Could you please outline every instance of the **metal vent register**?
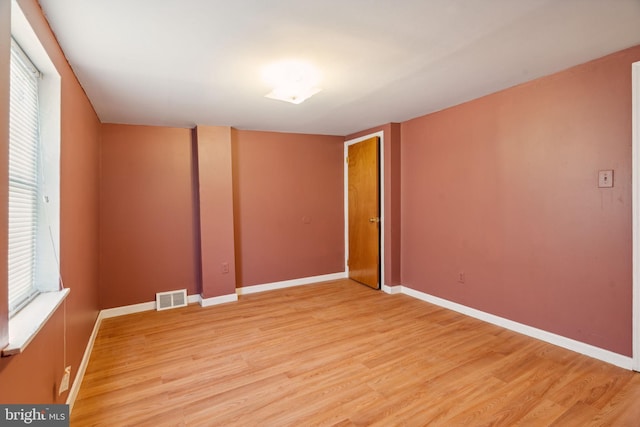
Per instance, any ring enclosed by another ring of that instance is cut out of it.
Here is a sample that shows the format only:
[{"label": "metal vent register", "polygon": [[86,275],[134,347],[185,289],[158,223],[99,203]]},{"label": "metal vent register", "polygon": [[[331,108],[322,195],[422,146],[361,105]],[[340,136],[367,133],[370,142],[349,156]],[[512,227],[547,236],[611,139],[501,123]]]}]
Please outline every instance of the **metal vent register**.
[{"label": "metal vent register", "polygon": [[178,307],[182,307],[187,305],[187,298],[186,289],[181,290],[156,293],[156,305],[157,311],[159,311]]}]

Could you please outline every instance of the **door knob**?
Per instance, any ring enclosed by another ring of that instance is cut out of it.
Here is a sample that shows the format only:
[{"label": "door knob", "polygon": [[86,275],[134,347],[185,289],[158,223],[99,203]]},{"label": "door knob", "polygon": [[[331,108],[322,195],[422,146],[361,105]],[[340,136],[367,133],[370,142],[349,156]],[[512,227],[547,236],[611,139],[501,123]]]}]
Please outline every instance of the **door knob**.
[{"label": "door knob", "polygon": [[369,222],[374,223],[380,222],[380,218],[376,217],[372,217],[374,218],[369,218]]}]

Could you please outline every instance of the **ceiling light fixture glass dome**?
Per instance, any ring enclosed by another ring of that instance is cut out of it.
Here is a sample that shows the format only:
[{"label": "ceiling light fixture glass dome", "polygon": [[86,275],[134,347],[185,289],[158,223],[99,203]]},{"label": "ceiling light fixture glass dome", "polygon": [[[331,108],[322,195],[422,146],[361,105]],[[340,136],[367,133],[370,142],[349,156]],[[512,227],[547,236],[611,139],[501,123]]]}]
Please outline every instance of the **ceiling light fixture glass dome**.
[{"label": "ceiling light fixture glass dome", "polygon": [[321,80],[321,76],[319,72],[314,66],[307,62],[292,60],[287,60],[274,63],[265,67],[262,72],[262,76],[264,81],[274,88],[273,90],[265,96],[269,98],[299,104],[322,90],[317,86]]}]

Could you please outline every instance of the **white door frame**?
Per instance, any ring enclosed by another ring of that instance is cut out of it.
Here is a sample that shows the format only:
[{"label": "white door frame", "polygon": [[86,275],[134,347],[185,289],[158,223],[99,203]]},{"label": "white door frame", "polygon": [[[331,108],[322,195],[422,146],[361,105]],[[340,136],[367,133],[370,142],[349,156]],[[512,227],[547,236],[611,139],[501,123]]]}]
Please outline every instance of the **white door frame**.
[{"label": "white door frame", "polygon": [[640,217],[640,115],[640,62],[636,62],[632,64],[632,242],[633,288],[632,324],[633,338],[632,363],[632,369],[636,371],[640,371]]},{"label": "white door frame", "polygon": [[384,131],[377,132],[350,140],[345,141],[344,146],[344,210],[345,232],[345,271],[348,278],[349,274],[349,268],[347,262],[349,255],[348,201],[348,166],[346,162],[348,155],[348,148],[349,146],[373,137],[379,137],[379,174],[380,208],[380,221],[379,225],[380,235],[380,271],[379,288],[388,293],[389,287],[385,285],[384,262],[385,258],[384,245],[384,157]]}]

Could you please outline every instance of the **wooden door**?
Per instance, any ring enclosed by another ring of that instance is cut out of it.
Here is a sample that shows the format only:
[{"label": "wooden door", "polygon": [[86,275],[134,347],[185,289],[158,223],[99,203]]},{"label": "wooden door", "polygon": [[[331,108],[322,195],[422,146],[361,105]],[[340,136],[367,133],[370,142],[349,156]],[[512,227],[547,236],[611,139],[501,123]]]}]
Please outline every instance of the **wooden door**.
[{"label": "wooden door", "polygon": [[380,281],[380,219],[379,196],[379,140],[377,136],[352,145],[348,146],[348,227],[349,251],[348,262],[350,278],[378,290]]}]

